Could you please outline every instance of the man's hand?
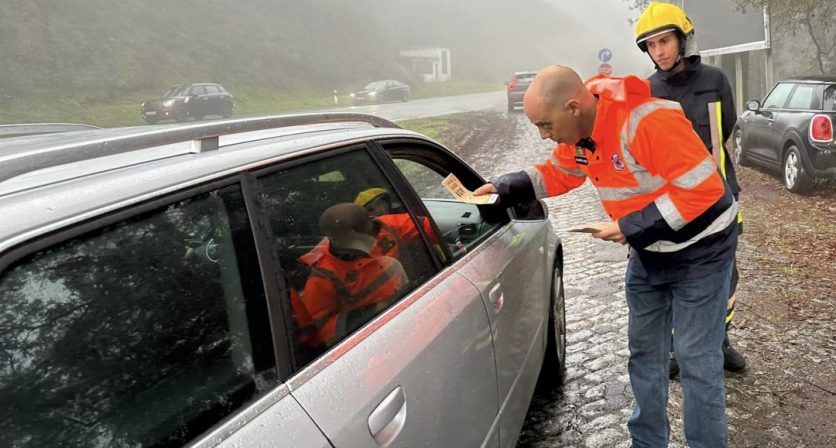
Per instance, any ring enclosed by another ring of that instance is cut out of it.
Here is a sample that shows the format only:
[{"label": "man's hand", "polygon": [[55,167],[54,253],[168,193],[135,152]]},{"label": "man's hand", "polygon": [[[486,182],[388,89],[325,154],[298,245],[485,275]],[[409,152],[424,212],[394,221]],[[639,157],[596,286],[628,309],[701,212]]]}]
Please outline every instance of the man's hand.
[{"label": "man's hand", "polygon": [[621,231],[617,221],[613,221],[603,225],[600,230],[591,234],[593,237],[601,239],[607,241],[611,241],[622,244],[626,244],[626,238]]},{"label": "man's hand", "polygon": [[499,193],[494,185],[490,183],[486,183],[473,191],[473,196],[480,196],[490,194],[494,194]]}]

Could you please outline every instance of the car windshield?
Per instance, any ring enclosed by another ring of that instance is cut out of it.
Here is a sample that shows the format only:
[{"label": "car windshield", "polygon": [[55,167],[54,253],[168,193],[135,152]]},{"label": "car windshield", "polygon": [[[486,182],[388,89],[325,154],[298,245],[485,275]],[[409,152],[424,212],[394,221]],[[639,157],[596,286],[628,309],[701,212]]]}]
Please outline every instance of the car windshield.
[{"label": "car windshield", "polygon": [[364,88],[364,89],[369,90],[377,90],[382,89],[386,87],[386,82],[384,81],[377,81],[367,84]]}]

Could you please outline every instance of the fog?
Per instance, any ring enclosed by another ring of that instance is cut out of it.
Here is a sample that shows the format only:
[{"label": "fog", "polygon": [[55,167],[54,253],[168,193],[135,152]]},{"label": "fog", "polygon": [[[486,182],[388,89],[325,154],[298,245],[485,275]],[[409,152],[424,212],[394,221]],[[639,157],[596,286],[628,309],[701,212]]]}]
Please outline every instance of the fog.
[{"label": "fog", "polygon": [[34,0],[7,4],[0,19],[0,58],[8,62],[0,73],[0,122],[49,121],[63,118],[62,113],[101,107],[116,107],[135,116],[136,103],[152,94],[158,95],[172,85],[193,82],[218,82],[239,95],[235,98],[314,95],[335,90],[346,91],[376,79],[399,79],[415,87],[424,81],[399,55],[401,50],[418,47],[442,47],[450,50],[453,80],[492,83],[498,87],[517,70],[535,70],[551,64],[572,65],[584,78],[597,73],[599,49],[612,49],[614,74],[636,73],[646,77],[651,67],[646,57],[635,49],[629,18],[635,15],[623,0],[566,1],[562,0],[346,0],[291,1],[285,0],[178,0],[147,0],[141,3],[100,0]]}]

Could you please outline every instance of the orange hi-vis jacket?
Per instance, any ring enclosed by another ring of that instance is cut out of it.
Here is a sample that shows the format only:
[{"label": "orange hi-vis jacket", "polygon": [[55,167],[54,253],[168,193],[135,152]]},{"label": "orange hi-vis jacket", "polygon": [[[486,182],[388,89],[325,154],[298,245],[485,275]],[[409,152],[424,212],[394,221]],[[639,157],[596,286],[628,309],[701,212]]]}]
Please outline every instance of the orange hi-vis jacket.
[{"label": "orange hi-vis jacket", "polygon": [[407,277],[400,262],[392,257],[382,256],[359,256],[348,259],[337,258],[330,249],[316,253],[311,264],[311,273],[306,283],[300,299],[294,306],[303,341],[307,345],[314,346],[319,344],[332,345],[340,338],[348,333],[356,322],[368,313],[384,308],[397,298],[407,282]]},{"label": "orange hi-vis jacket", "polygon": [[[736,246],[736,231],[729,243],[730,227],[735,221],[738,207],[726,183],[718,172],[714,159],[706,152],[703,144],[684,115],[678,103],[651,97],[649,83],[636,77],[612,78],[600,75],[586,81],[586,88],[599,98],[591,141],[557,145],[550,159],[521,172],[504,175],[494,181],[500,194],[511,199],[524,199],[532,193],[538,198],[560,195],[583,184],[588,178],[596,189],[603,207],[612,220],[616,220],[631,247],[637,250],[643,261],[653,261],[653,254],[668,254],[680,252],[692,246],[718,245],[715,240],[723,240],[725,245]],[[707,251],[714,259],[728,251],[714,247]],[[670,257],[661,256],[665,263],[678,262]],[[701,254],[692,252],[686,259],[700,258]]]}]

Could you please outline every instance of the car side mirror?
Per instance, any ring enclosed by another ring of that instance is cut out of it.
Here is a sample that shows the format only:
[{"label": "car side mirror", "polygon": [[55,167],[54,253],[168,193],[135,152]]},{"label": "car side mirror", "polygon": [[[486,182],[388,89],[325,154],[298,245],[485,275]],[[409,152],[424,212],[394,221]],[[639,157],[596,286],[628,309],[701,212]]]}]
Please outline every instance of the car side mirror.
[{"label": "car side mirror", "polygon": [[747,101],[746,106],[747,110],[754,112],[756,112],[760,110],[760,105],[759,101],[755,100],[752,100],[748,102]]}]

